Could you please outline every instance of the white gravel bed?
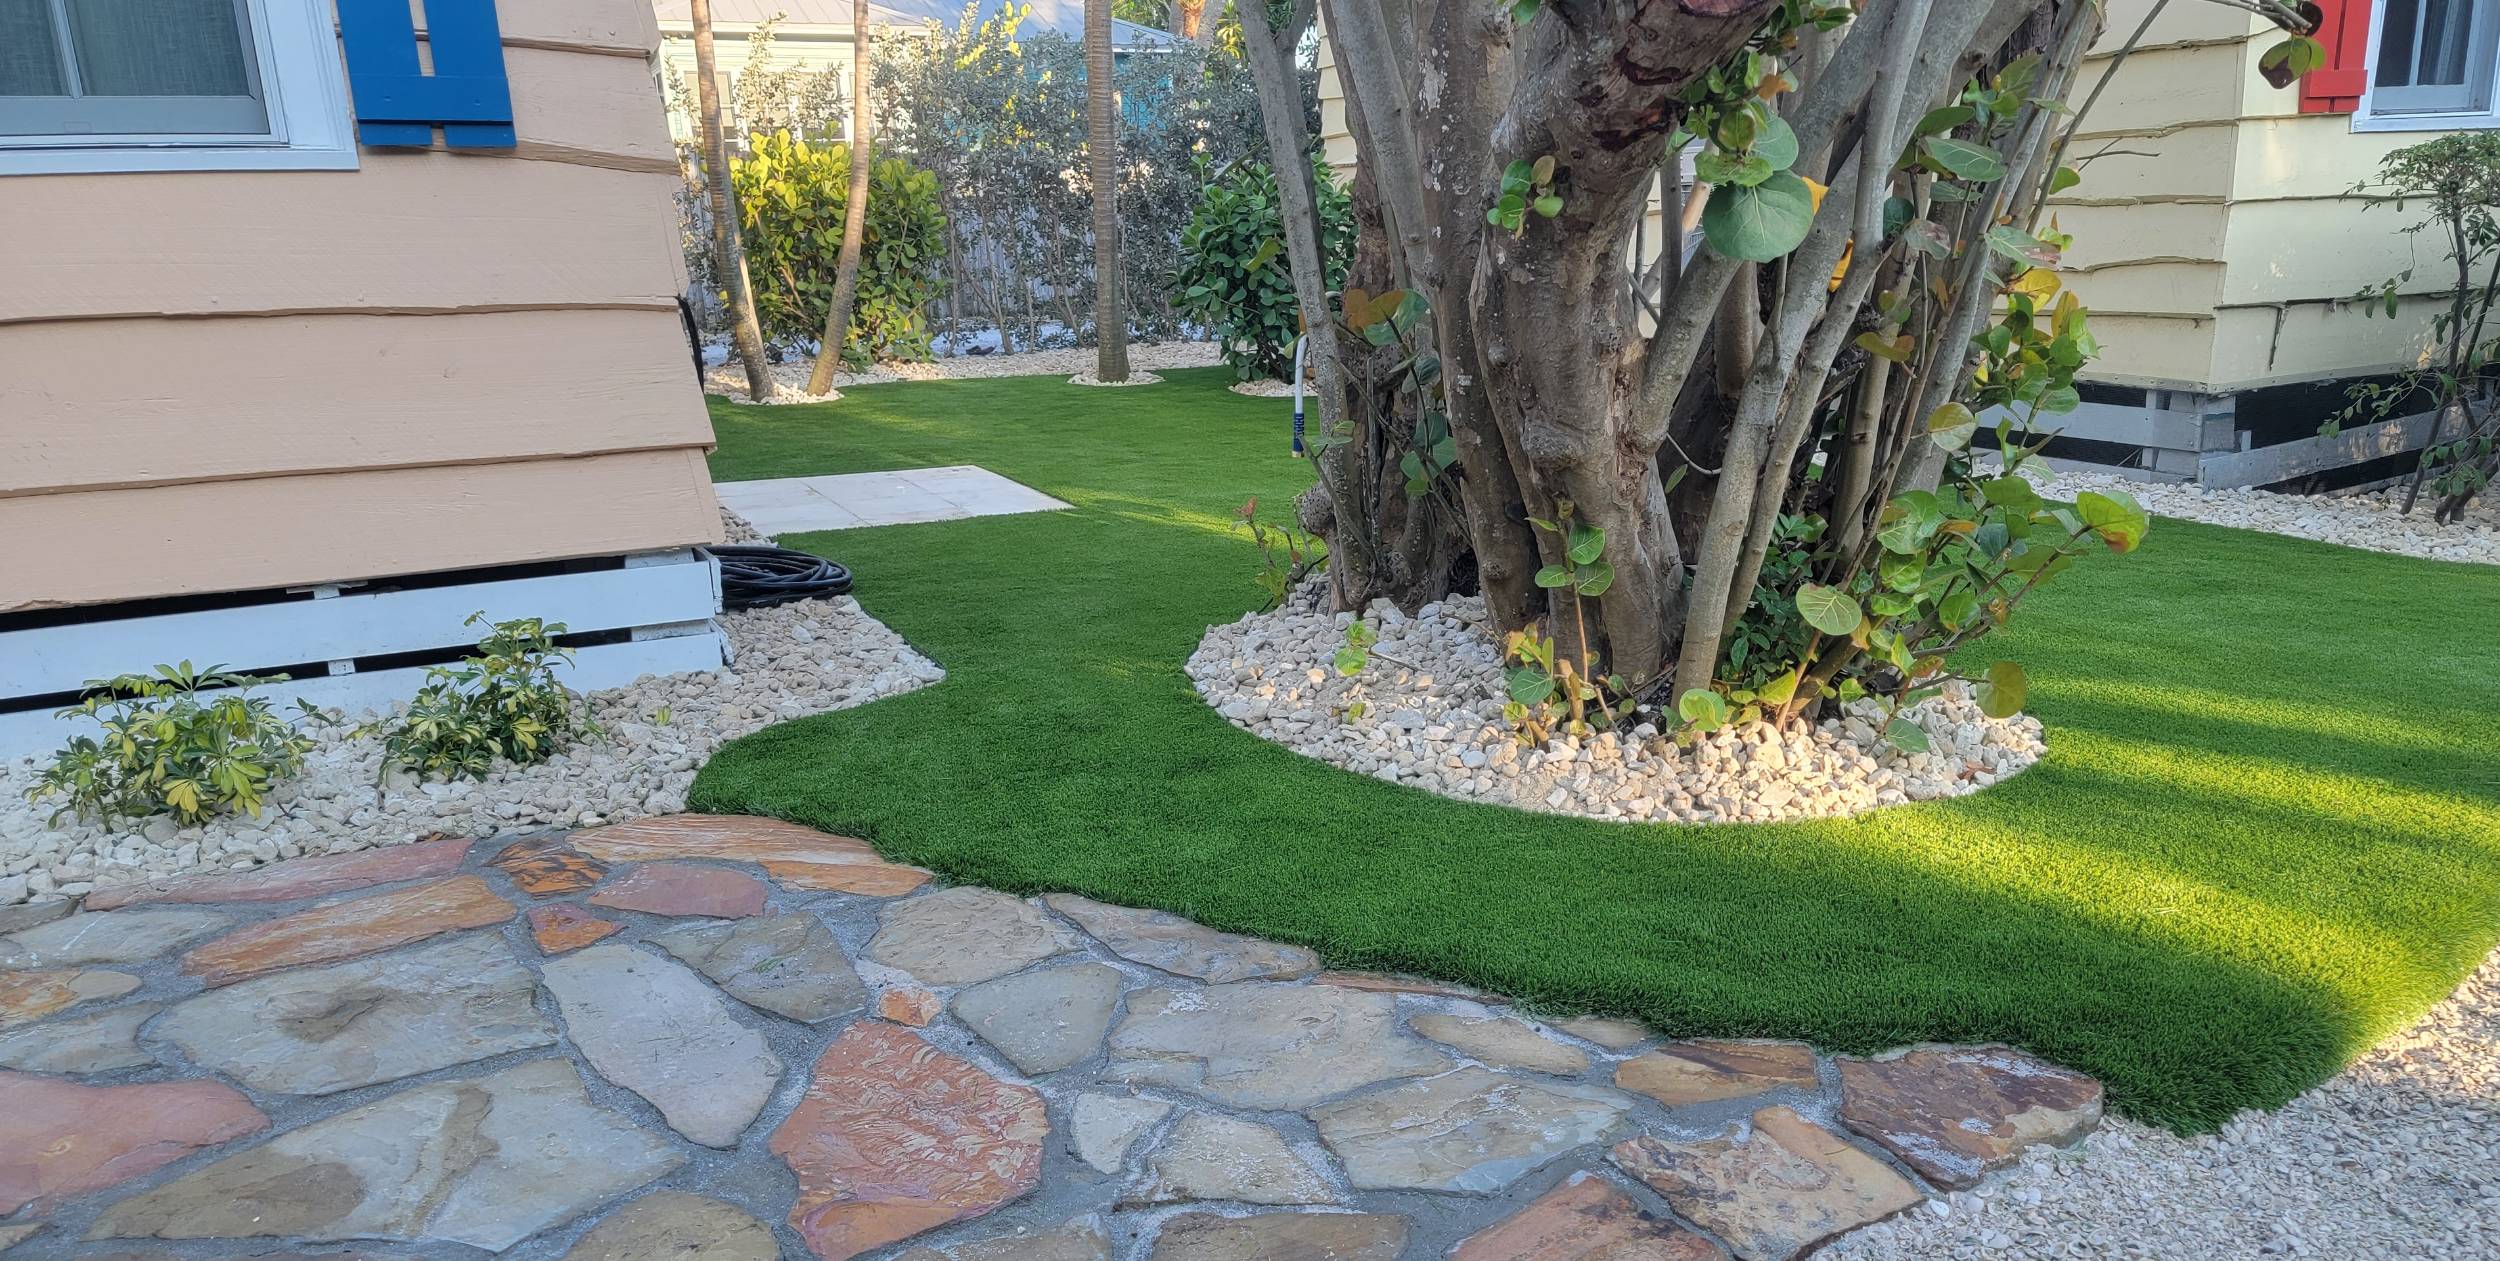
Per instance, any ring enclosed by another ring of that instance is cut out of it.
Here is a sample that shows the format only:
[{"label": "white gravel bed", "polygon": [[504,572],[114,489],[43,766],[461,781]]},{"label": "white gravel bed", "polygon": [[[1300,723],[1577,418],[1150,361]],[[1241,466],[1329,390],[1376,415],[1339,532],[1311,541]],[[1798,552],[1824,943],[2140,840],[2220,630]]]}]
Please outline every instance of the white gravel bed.
[{"label": "white gravel bed", "polygon": [[1117,381],[1106,381],[1098,378],[1093,370],[1089,369],[1075,373],[1068,378],[1068,384],[1077,386],[1103,388],[1121,388],[1157,384],[1163,380],[1160,376],[1152,372],[1140,370],[1133,365],[1130,374],[1124,379]]},{"label": "white gravel bed", "polygon": [[1293,383],[1287,380],[1271,378],[1260,378],[1242,382],[1238,382],[1228,387],[1231,392],[1251,397],[1272,398],[1290,397],[1293,392]]},{"label": "white gravel bed", "polygon": [[[838,398],[841,387],[904,381],[956,380],[1028,375],[1070,376],[1091,371],[1097,358],[1094,348],[1071,348],[1030,352],[943,357],[924,363],[883,363],[866,372],[835,374],[833,395],[812,396],[804,392],[813,368],[813,359],[798,359],[771,366],[777,392],[768,404],[819,403]],[[1218,346],[1211,342],[1176,341],[1152,344],[1132,344],[1129,351],[1133,375],[1151,375],[1151,370],[1212,366],[1220,361]],[[734,363],[718,363],[706,367],[705,390],[746,402],[747,384],[743,368]]]},{"label": "white gravel bed", "polygon": [[2029,1261],[2035,1259],[2250,1261],[2289,1257],[2349,1261],[2455,1261],[2500,1257],[2500,953],[2493,954],[2467,982],[2413,1028],[2378,1045],[2335,1077],[2273,1113],[2245,1112],[2216,1134],[2187,1139],[2117,1118],[2070,1150],[2033,1148],[2017,1167],[1979,1187],[1851,1235],[1819,1255],[1827,1261]]},{"label": "white gravel bed", "polygon": [[1845,717],[1782,734],[1761,723],[1705,737],[1686,750],[1645,722],[1626,735],[1603,730],[1587,741],[1558,736],[1547,749],[1524,748],[1502,718],[1503,665],[1480,599],[1464,597],[1426,606],[1412,619],[1380,600],[1366,616],[1380,635],[1369,665],[1356,677],[1341,676],[1332,665],[1353,615],[1279,610],[1211,628],[1186,667],[1199,692],[1222,716],[1252,733],[1344,769],[1450,796],[1546,812],[1628,821],[1761,821],[1849,815],[1880,806],[1961,795],[1997,783],[2031,765],[2045,750],[2040,724],[2025,714],[2003,722],[1983,716],[1959,686],[1904,712],[1928,734],[1931,751],[1908,755],[1879,739],[1880,707],[1862,701]]},{"label": "white gravel bed", "polygon": [[724,614],[721,621],[735,653],[731,669],[654,678],[588,696],[588,711],[607,734],[537,766],[501,769],[483,781],[415,782],[400,774],[382,788],[380,736],[322,737],[302,774],[277,787],[260,819],[238,816],[178,830],[168,818],[109,827],[65,818],[57,829],[47,823],[55,804],[26,801],[36,763],[23,759],[0,765],[0,905],[70,896],[92,887],[184,872],[243,868],[303,854],[351,851],[449,834],[478,836],[598,823],[681,811],[698,768],[724,742],[779,722],[907,692],[943,678],[943,671],[847,597]]},{"label": "white gravel bed", "polygon": [[2426,490],[2411,515],[2400,514],[2402,487],[2347,496],[2304,496],[2249,489],[2212,489],[2194,485],[2138,482],[2106,475],[2033,468],[2024,471],[2045,492],[2064,499],[2084,491],[2123,490],[2157,515],[2284,535],[2393,554],[2469,563],[2500,564],[2500,502],[2479,495],[2458,523],[2441,527],[2430,518],[2434,497]]}]

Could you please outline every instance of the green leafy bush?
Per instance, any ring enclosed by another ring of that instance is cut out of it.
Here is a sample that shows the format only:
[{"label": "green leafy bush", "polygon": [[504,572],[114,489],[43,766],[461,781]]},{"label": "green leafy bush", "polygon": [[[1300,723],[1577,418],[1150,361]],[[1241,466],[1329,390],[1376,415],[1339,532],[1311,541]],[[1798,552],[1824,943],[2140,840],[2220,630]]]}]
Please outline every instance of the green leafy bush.
[{"label": "green leafy bush", "polygon": [[[1285,249],[1277,181],[1270,167],[1255,162],[1236,162],[1208,180],[1182,236],[1183,258],[1177,277],[1187,313],[1214,328],[1225,360],[1242,380],[1288,377],[1301,320]],[[1342,288],[1353,250],[1354,228],[1350,196],[1319,156],[1313,159],[1328,289]],[[1197,167],[1205,178],[1212,165],[1201,155]]]},{"label": "green leafy bush", "polygon": [[[812,143],[780,131],[751,137],[749,154],[732,160],[732,177],[759,320],[766,338],[793,349],[812,347],[822,334],[832,298],[847,209],[851,151],[846,143]],[[939,296],[947,227],[934,174],[895,157],[873,161],[857,292],[847,354],[856,365],[878,360],[927,360],[932,337],[926,308]]]},{"label": "green leafy bush", "polygon": [[[543,761],[577,739],[598,736],[600,729],[576,708],[577,697],[554,678],[554,669],[572,655],[554,642],[566,625],[529,618],[494,622],[475,653],[455,665],[428,668],[428,680],[401,715],[385,724],[385,764],[409,769],[426,776],[483,778],[499,760],[523,765]],[[485,621],[482,612],[467,619],[470,626]]]},{"label": "green leafy bush", "polygon": [[104,821],[168,814],[185,826],[237,811],[257,816],[273,783],[300,771],[313,742],[272,710],[267,699],[247,694],[251,686],[284,680],[229,674],[215,667],[199,672],[187,660],[175,666],[158,665],[153,675],[134,674],[87,682],[88,696],[81,704],[59,711],[59,717],[93,719],[101,734],[75,736],[39,773],[28,793],[29,800],[61,799],[55,818],[75,814]]}]

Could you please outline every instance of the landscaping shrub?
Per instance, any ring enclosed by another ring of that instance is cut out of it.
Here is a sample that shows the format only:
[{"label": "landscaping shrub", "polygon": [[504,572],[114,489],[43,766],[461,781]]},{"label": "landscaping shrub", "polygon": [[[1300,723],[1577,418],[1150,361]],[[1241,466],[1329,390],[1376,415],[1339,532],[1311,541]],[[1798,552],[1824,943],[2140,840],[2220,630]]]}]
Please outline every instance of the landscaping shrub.
[{"label": "landscaping shrub", "polygon": [[[1218,174],[1202,155],[1195,165],[1206,183],[1181,240],[1184,256],[1177,278],[1187,312],[1215,329],[1224,359],[1240,380],[1287,377],[1291,370],[1293,344],[1302,329],[1292,276],[1285,257],[1277,180],[1271,168],[1256,162],[1231,163]],[[1351,197],[1320,157],[1312,157],[1328,289],[1342,288],[1354,241]]]},{"label": "landscaping shrub", "polygon": [[[812,347],[821,335],[831,302],[847,206],[851,150],[846,143],[812,143],[783,131],[751,137],[748,154],[731,160],[732,176],[759,319],[766,338],[794,351]],[[947,221],[940,207],[935,174],[890,156],[872,162],[869,205],[848,354],[855,363],[929,358],[928,306],[940,293]]]},{"label": "landscaping shrub", "polygon": [[[572,655],[554,642],[566,625],[527,618],[493,623],[476,652],[456,665],[429,667],[426,682],[402,714],[385,725],[385,765],[403,767],[427,776],[483,778],[498,761],[527,765],[545,760],[575,740],[600,734],[599,728],[576,709],[577,697],[554,678],[554,668]],[[467,619],[468,626],[485,621],[482,612]]]},{"label": "landscaping shrub", "polygon": [[[55,820],[68,813],[106,821],[168,814],[184,826],[238,811],[257,816],[273,784],[300,771],[313,742],[247,688],[284,679],[228,674],[215,667],[200,672],[186,661],[174,666],[158,665],[152,675],[134,674],[87,682],[88,696],[81,704],[59,711],[59,717],[93,719],[101,734],[74,736],[28,789],[29,800],[61,799]],[[201,692],[222,689],[219,695],[203,697]]]}]

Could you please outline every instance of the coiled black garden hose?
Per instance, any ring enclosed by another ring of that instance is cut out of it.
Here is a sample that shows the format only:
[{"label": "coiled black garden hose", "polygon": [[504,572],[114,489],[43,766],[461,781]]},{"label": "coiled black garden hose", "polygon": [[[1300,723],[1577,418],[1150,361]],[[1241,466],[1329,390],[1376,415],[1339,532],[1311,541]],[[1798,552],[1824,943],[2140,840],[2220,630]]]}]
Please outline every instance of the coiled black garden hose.
[{"label": "coiled black garden hose", "polygon": [[813,554],[771,546],[729,545],[709,549],[721,565],[723,606],[731,610],[773,606],[799,600],[847,594],[852,588],[852,576],[844,566]]}]

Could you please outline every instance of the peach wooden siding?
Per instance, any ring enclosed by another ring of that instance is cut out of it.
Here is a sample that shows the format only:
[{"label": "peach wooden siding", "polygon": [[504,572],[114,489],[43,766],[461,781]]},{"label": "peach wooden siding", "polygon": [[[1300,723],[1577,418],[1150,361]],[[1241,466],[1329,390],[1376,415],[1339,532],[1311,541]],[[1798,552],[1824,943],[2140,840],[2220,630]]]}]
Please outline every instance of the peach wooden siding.
[{"label": "peach wooden siding", "polygon": [[702,455],[712,438],[674,307],[684,282],[672,201],[677,179],[653,65],[659,36],[645,0],[504,0],[500,7],[520,145],[510,153],[363,151],[356,171],[3,176],[0,180],[0,462],[0,611],[282,586],[670,548],[717,540],[718,520]]}]

